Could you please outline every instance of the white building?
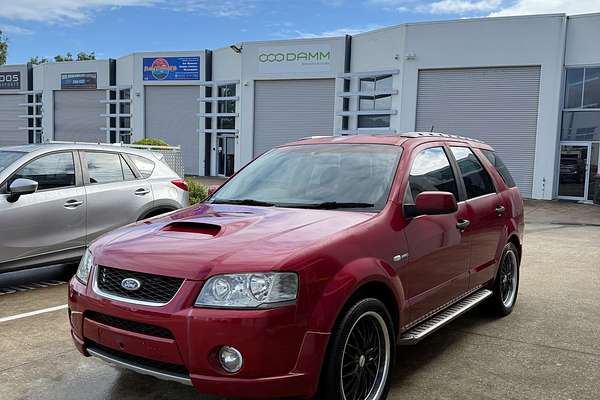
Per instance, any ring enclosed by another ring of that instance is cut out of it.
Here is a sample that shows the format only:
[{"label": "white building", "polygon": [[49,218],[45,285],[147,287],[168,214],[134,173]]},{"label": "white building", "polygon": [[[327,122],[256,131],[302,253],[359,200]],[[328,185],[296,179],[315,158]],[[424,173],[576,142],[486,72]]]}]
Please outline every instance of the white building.
[{"label": "white building", "polygon": [[[349,37],[247,42],[220,49],[191,52],[133,53],[117,60],[53,63],[37,66],[5,66],[0,69],[0,145],[40,140],[134,141],[146,137],[160,137],[183,148],[186,173],[198,175],[230,175],[255,157],[274,146],[310,135],[343,135],[433,130],[478,138],[494,146],[510,169],[525,196],[542,199],[560,197],[583,200],[593,198],[593,176],[598,171],[600,129],[600,14],[574,16],[546,15],[403,24]],[[20,72],[20,88],[2,89],[2,72]],[[15,106],[29,101],[31,107]]]}]

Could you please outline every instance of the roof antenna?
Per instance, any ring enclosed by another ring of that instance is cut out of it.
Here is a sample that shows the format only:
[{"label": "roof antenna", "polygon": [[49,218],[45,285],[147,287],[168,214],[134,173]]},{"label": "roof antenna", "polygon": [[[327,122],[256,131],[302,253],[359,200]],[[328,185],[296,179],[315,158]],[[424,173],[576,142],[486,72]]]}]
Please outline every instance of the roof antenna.
[{"label": "roof antenna", "polygon": [[430,131],[430,133],[433,133],[434,131],[434,125],[432,125]]}]

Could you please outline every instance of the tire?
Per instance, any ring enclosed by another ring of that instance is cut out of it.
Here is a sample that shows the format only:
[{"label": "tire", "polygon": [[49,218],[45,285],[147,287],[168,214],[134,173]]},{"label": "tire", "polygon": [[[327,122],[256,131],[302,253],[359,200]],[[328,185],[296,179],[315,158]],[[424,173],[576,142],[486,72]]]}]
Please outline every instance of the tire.
[{"label": "tire", "polygon": [[493,315],[500,317],[508,316],[513,310],[517,299],[520,276],[520,269],[519,254],[517,249],[513,243],[508,243],[503,250],[498,269],[493,285],[493,294],[490,298],[489,305],[489,309]]},{"label": "tire", "polygon": [[393,367],[396,353],[395,334],[391,317],[385,305],[379,300],[372,298],[367,298],[356,303],[342,316],[333,333],[323,367],[318,398],[330,400],[384,400],[387,396],[390,384],[390,372]]}]

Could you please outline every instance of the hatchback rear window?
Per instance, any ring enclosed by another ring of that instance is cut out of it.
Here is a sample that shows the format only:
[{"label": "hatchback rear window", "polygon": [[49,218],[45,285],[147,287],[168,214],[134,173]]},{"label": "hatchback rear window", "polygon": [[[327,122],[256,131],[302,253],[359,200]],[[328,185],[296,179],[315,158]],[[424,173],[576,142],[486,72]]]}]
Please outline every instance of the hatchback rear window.
[{"label": "hatchback rear window", "polygon": [[507,167],[494,151],[488,150],[482,150],[483,155],[489,160],[491,164],[495,166],[496,170],[503,179],[505,183],[508,187],[515,187],[516,185]]}]

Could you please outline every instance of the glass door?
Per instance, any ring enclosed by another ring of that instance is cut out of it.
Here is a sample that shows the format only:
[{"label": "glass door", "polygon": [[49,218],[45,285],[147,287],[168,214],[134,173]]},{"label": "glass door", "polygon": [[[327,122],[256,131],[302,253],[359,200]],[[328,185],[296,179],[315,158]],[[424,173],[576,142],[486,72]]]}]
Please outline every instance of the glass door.
[{"label": "glass door", "polygon": [[576,200],[586,200],[588,197],[589,177],[588,173],[589,169],[591,152],[591,143],[561,143],[560,152],[560,159],[559,180],[558,195],[562,198]]},{"label": "glass door", "polygon": [[219,135],[217,138],[217,175],[229,177],[234,174],[235,146],[235,137],[231,135]]}]

